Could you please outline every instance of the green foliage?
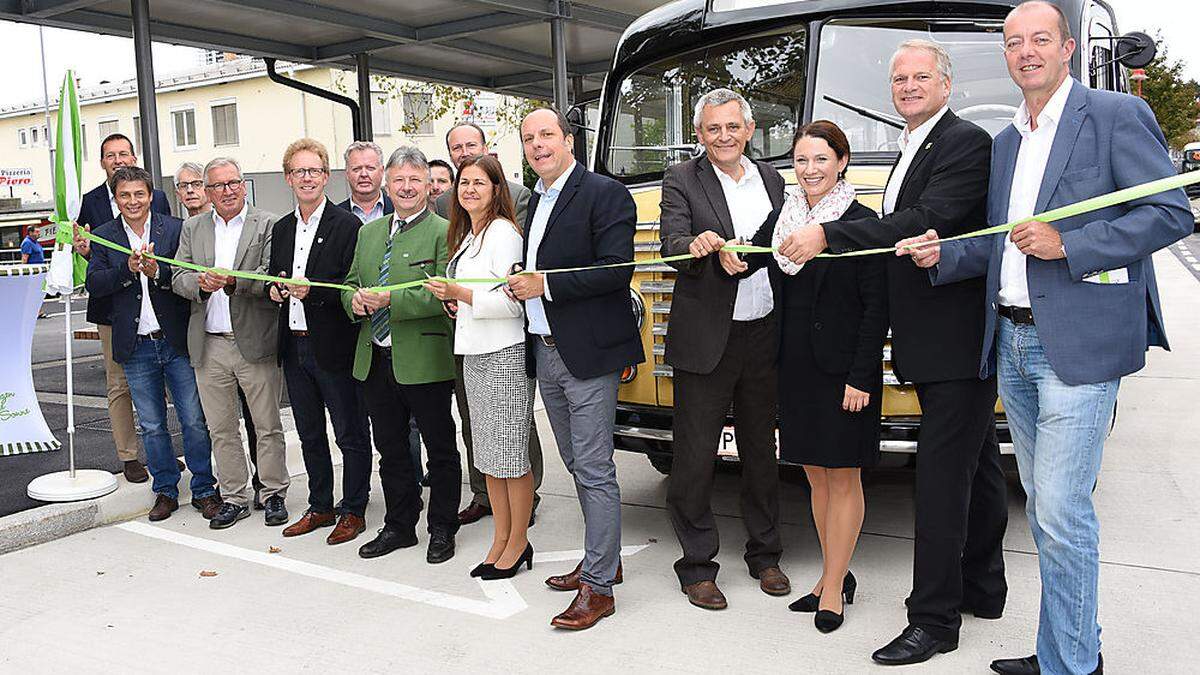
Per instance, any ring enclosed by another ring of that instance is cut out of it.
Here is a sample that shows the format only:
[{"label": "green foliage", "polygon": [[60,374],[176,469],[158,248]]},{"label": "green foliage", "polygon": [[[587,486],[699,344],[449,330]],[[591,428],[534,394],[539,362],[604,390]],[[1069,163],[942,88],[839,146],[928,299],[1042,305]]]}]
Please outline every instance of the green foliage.
[{"label": "green foliage", "polygon": [[1158,46],[1158,55],[1145,69],[1147,78],[1142,82],[1142,95],[1152,109],[1171,148],[1180,150],[1186,143],[1196,140],[1196,126],[1200,113],[1200,86],[1194,81],[1186,81],[1182,74],[1184,62],[1170,59],[1160,36],[1156,41]]}]

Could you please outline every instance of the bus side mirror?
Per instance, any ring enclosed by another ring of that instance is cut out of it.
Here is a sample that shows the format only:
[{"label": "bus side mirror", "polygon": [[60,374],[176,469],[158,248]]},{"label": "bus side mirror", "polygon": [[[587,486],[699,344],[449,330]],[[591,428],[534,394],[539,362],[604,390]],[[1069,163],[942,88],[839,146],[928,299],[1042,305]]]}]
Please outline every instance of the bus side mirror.
[{"label": "bus side mirror", "polygon": [[1143,68],[1151,62],[1156,56],[1156,44],[1150,36],[1143,32],[1134,31],[1125,34],[1116,39],[1115,52],[1116,61],[1129,69]]},{"label": "bus side mirror", "polygon": [[573,130],[574,148],[574,156],[582,165],[587,166],[587,131],[593,131],[586,126],[586,102],[571,107],[565,115]]}]

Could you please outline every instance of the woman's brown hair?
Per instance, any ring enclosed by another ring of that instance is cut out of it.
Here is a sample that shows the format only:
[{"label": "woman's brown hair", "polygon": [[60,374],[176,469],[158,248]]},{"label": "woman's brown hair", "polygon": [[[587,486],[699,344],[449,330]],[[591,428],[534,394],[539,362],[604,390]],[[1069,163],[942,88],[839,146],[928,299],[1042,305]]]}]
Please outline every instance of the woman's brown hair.
[{"label": "woman's brown hair", "polygon": [[485,154],[465,160],[458,170],[458,175],[453,187],[450,211],[450,223],[448,233],[448,246],[451,257],[456,252],[472,228],[471,217],[458,199],[458,188],[463,176],[464,170],[472,166],[476,166],[483,170],[492,185],[493,193],[484,221],[488,225],[497,218],[503,218],[513,223],[519,234],[522,228],[516,221],[516,210],[507,186],[502,167],[499,161],[490,155]]},{"label": "woman's brown hair", "polygon": [[[833,122],[826,120],[816,120],[803,126],[796,131],[792,140],[792,150],[800,139],[806,137],[818,138],[826,141],[829,146],[833,149],[838,160],[850,158],[850,146],[847,138],[843,131]],[[845,170],[839,172],[838,178],[845,178]]]}]

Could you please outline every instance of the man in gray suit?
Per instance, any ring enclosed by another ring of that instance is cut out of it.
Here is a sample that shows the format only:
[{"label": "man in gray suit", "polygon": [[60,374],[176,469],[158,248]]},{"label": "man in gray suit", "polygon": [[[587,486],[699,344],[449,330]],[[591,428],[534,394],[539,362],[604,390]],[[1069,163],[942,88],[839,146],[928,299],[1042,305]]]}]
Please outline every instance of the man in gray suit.
[{"label": "man in gray suit", "polygon": [[[460,525],[471,524],[492,513],[486,487],[485,476],[474,467],[470,420],[463,381],[461,356],[456,356],[455,398],[462,423],[462,434],[468,457],[469,481],[473,495],[472,500],[458,515]],[[469,122],[462,122],[451,128],[446,137],[447,149],[456,170],[460,170],[466,160],[488,153],[485,132],[478,126]],[[537,492],[541,485],[543,476],[543,458],[540,443],[536,429],[531,429],[528,448],[534,481],[535,492],[533,505],[535,513],[541,497]],[[516,208],[517,224],[524,230],[526,225],[527,209],[531,193],[529,189],[520,183],[508,181],[507,186]],[[453,185],[434,201],[434,212],[449,220],[450,206],[456,192]],[[530,525],[535,520],[531,514]]]},{"label": "man in gray suit", "polygon": [[[282,525],[289,519],[284,502],[289,482],[280,414],[281,374],[276,358],[278,322],[278,307],[267,298],[267,283],[207,271],[202,273],[178,267],[173,270],[172,285],[174,292],[192,302],[188,333],[188,349],[196,375],[202,406],[209,425],[223,505],[210,522],[211,529],[226,529],[249,515],[250,475],[238,425],[238,386],[245,392],[256,432],[258,452],[257,464],[267,525]],[[204,170],[205,187],[214,209],[189,218],[183,225],[177,256],[182,261],[220,269],[266,273],[274,216],[247,204],[240,166],[231,157],[211,160]]]}]

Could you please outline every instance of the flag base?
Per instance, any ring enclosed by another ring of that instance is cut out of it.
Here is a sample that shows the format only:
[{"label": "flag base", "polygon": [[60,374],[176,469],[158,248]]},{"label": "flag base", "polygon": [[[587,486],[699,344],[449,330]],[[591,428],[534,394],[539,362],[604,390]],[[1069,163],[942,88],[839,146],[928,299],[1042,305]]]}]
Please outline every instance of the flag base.
[{"label": "flag base", "polygon": [[118,486],[115,476],[108,472],[100,470],[77,470],[73,479],[68,471],[56,472],[38,477],[29,483],[27,493],[30,498],[41,501],[52,502],[69,502],[97,498],[115,491]]}]

